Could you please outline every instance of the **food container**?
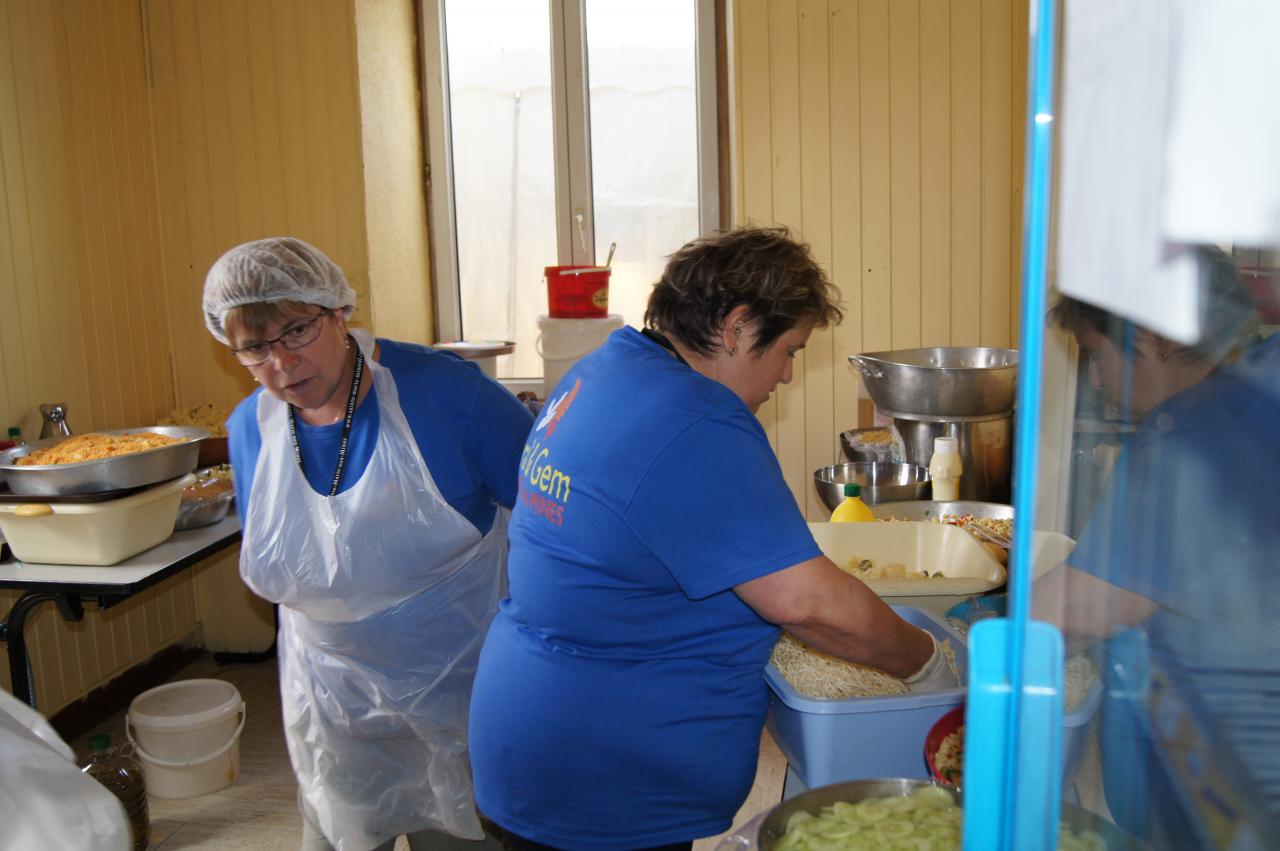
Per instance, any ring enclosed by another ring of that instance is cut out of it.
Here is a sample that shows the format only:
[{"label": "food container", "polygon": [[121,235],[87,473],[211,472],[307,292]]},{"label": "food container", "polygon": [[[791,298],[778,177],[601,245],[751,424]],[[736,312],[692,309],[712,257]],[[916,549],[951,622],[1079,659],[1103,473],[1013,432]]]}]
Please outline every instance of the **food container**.
[{"label": "food container", "polygon": [[880,596],[896,602],[927,609],[941,616],[950,608],[966,599],[1002,586],[1006,579],[1005,569],[980,542],[962,529],[935,523],[904,522],[900,523],[810,523],[809,528],[822,552],[838,565],[844,565],[854,557],[868,559],[878,565],[900,563],[908,569],[942,573],[942,577],[926,579],[865,580],[866,584]]},{"label": "food container", "polygon": [[62,436],[14,448],[0,454],[0,468],[13,494],[32,496],[52,496],[111,492],[168,481],[189,473],[197,467],[200,443],[210,435],[204,428],[176,426],[150,426],[101,432],[102,434],[115,435],[147,431],[178,438],[180,442],[155,449],[105,459],[70,464],[19,466],[15,463],[21,457],[66,439]]},{"label": "food container", "polygon": [[225,518],[234,499],[234,491],[228,490],[210,496],[181,500],[174,528],[178,531],[193,529],[215,524]]},{"label": "food container", "polygon": [[902,414],[947,418],[977,417],[1007,413],[1013,409],[1016,397],[1018,351],[1011,349],[968,347],[937,347],[873,352],[849,356],[850,362],[861,374],[869,395],[881,412],[891,416]]},{"label": "food container", "polygon": [[959,789],[929,780],[909,778],[867,779],[829,785],[811,789],[786,800],[774,807],[760,823],[756,836],[756,846],[761,851],[771,851],[776,848],[786,833],[789,820],[797,813],[819,814],[823,808],[839,802],[855,803],[873,799],[909,796],[918,789],[931,786],[944,789],[951,794],[957,806],[963,806],[962,794]]},{"label": "food container", "polygon": [[[767,728],[801,781],[810,788],[843,781],[879,777],[928,778],[928,770],[921,754],[921,744],[933,723],[949,710],[964,703],[964,686],[933,693],[845,699],[819,699],[800,696],[772,663],[765,668],[765,678],[771,692]],[[967,651],[964,641],[932,613],[905,606],[892,606],[895,612],[912,624],[932,633],[939,641],[950,640],[962,684],[967,680]]]},{"label": "food container", "polygon": [[[959,788],[929,780],[906,778],[881,779],[877,778],[833,784],[811,789],[781,802],[766,813],[744,826],[743,833],[734,833],[719,846],[762,851],[775,851],[785,834],[788,823],[793,815],[800,812],[819,814],[823,808],[839,802],[855,803],[872,799],[909,796],[918,789],[933,786],[950,792],[957,806],[964,807],[964,793]],[[1092,831],[1099,835],[1108,851],[1149,851],[1150,846],[1126,832],[1110,821],[1077,805],[1064,801],[1061,804],[1060,825],[1077,833]]]},{"label": "food container", "polygon": [[[1101,680],[1095,679],[1085,696],[1077,706],[1068,711],[1064,711],[1063,722],[1062,755],[1063,780],[1064,786],[1070,786],[1080,765],[1086,743],[1101,701],[1103,690]],[[947,782],[936,769],[935,756],[944,738],[965,723],[965,714],[963,705],[942,716],[933,726],[925,738],[924,753],[930,776],[942,782]]]},{"label": "food container", "polygon": [[115,564],[166,540],[172,533],[182,490],[195,479],[188,475],[121,498],[89,503],[0,503],[0,527],[16,558],[26,562],[101,566]]},{"label": "food container", "polygon": [[941,520],[943,516],[956,515],[961,516],[968,515],[981,519],[1012,519],[1015,511],[1011,505],[998,503],[975,501],[947,501],[915,500],[889,503],[873,508],[873,512],[881,519],[890,519],[924,521]]},{"label": "food container", "polygon": [[899,463],[906,461],[905,447],[901,436],[893,426],[881,426],[883,427],[854,429],[842,432],[840,436],[842,451],[847,461],[854,462],[866,462]]},{"label": "food container", "polygon": [[553,318],[600,318],[608,315],[608,292],[611,270],[607,267],[568,265],[570,266],[550,266],[543,268],[548,290],[548,315]]},{"label": "food container", "polygon": [[929,483],[928,470],[923,467],[908,464],[873,462],[855,462],[818,468],[814,473],[815,488],[827,509],[832,512],[843,498],[843,487],[845,483],[857,482],[861,487],[861,498],[869,505],[900,500],[918,500],[924,495]]}]

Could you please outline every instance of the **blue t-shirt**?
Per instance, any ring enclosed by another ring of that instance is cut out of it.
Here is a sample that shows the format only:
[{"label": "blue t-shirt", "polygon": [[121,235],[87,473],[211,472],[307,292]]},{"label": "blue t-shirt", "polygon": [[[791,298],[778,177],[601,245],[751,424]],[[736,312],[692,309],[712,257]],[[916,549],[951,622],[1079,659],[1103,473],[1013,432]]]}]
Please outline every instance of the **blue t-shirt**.
[{"label": "blue t-shirt", "polygon": [[521,457],[518,499],[510,527],[509,592],[486,638],[472,700],[470,744],[478,807],[498,824],[536,842],[563,848],[634,848],[679,842],[724,831],[752,785],[767,701],[762,671],[779,633],[732,592],[734,586],[821,555],[757,420],[728,388],[698,374],[634,330],[624,327],[569,372],[535,424]]},{"label": "blue t-shirt", "polygon": [[[379,364],[389,370],[396,383],[400,404],[427,467],[444,499],[483,534],[491,527],[497,504],[512,508],[516,491],[515,469],[532,419],[526,407],[497,382],[485,376],[478,366],[453,354],[416,345],[380,339]],[[237,406],[228,421],[228,444],[234,475],[237,508],[243,523],[262,441],[257,420],[259,388]],[[315,491],[328,494],[337,459],[343,423],[312,426],[297,418],[297,433],[307,479]],[[373,386],[354,414],[346,465],[340,490],[346,490],[359,480],[376,446],[380,416]]]}]

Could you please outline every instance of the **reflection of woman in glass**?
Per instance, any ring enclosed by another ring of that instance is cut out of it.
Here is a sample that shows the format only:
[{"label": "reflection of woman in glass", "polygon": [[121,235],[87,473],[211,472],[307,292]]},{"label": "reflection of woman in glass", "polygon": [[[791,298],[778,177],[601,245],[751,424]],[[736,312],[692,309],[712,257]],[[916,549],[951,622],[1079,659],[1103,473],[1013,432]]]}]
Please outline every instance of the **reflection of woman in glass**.
[{"label": "reflection of woman in glass", "polygon": [[1254,610],[1273,570],[1262,569],[1275,555],[1262,549],[1280,536],[1280,491],[1274,479],[1280,464],[1277,424],[1280,420],[1280,339],[1260,340],[1253,300],[1238,280],[1231,262],[1215,248],[1201,251],[1208,293],[1204,339],[1193,345],[1181,345],[1093,306],[1064,297],[1051,313],[1050,320],[1072,332],[1089,364],[1089,378],[1121,416],[1137,424],[1070,560],[1076,571],[1046,578],[1037,588],[1037,599],[1070,601],[1064,624],[1074,637],[1105,637],[1119,625],[1137,623],[1160,606],[1198,621],[1216,617],[1238,624],[1243,613]]},{"label": "reflection of woman in glass", "polygon": [[1089,364],[1090,380],[1115,410],[1138,426],[1122,451],[1068,563],[1036,582],[1036,617],[1060,623],[1071,645],[1116,636],[1136,625],[1143,627],[1108,644],[1108,669],[1113,677],[1103,744],[1108,796],[1118,817],[1136,827],[1111,796],[1118,794],[1148,796],[1142,776],[1117,777],[1142,764],[1130,750],[1143,736],[1124,724],[1117,700],[1134,696],[1144,702],[1155,679],[1203,698],[1215,689],[1183,678],[1272,670],[1270,677],[1249,681],[1259,701],[1276,685],[1277,614],[1280,610],[1280,490],[1276,478],[1280,468],[1280,335],[1264,341],[1258,334],[1255,305],[1227,257],[1214,248],[1200,251],[1206,297],[1202,340],[1192,345],[1179,344],[1107,312],[1071,299],[1062,299],[1049,315],[1052,322],[1072,332]]}]

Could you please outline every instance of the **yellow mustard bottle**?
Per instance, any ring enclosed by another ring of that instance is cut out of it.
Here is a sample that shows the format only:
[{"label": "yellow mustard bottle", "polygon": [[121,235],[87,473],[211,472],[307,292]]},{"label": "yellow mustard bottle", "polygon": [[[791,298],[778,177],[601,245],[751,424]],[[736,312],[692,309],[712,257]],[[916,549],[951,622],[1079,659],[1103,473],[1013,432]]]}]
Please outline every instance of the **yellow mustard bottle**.
[{"label": "yellow mustard bottle", "polygon": [[830,519],[831,522],[871,522],[877,519],[873,512],[860,498],[860,485],[856,483],[845,483],[844,488],[844,499],[833,512]]}]

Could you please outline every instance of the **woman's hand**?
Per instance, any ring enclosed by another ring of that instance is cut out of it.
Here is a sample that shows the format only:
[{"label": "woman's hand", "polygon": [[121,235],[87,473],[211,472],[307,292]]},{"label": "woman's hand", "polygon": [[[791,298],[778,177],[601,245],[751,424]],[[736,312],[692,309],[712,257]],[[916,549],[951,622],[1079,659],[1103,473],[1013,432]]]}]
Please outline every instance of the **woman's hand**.
[{"label": "woman's hand", "polygon": [[883,600],[859,580],[843,572],[828,558],[820,556],[737,586],[734,591],[763,618],[782,627],[810,646],[854,663],[876,667],[898,678],[906,678],[921,672],[936,653],[933,636],[898,617]]}]

